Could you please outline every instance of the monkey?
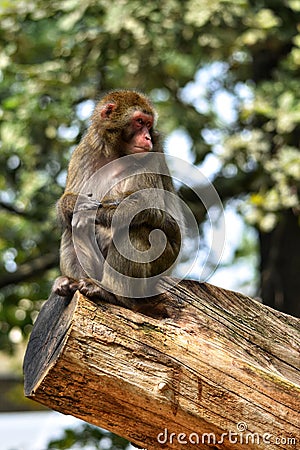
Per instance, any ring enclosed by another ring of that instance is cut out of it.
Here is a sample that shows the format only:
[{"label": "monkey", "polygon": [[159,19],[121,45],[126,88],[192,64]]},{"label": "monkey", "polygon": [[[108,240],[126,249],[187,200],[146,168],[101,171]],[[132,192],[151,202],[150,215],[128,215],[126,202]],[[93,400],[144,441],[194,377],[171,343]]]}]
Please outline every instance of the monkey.
[{"label": "monkey", "polygon": [[[156,289],[160,275],[168,272],[178,258],[182,242],[181,229],[182,217],[177,195],[164,156],[160,133],[156,130],[157,114],[149,98],[140,92],[128,90],[116,90],[108,93],[96,104],[88,130],[72,154],[69,164],[65,191],[57,203],[57,216],[62,228],[60,252],[60,262],[61,276],[54,281],[53,291],[60,296],[69,297],[77,290],[89,298],[134,309],[142,302],[161,297]],[[144,259],[145,253],[149,258]]]}]

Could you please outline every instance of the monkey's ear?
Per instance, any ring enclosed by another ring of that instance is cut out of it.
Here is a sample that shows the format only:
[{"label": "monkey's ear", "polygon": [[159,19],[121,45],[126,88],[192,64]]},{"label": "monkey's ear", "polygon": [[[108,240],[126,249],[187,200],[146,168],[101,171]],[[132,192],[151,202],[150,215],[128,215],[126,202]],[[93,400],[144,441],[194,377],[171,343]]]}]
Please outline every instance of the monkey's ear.
[{"label": "monkey's ear", "polygon": [[116,104],[112,103],[107,103],[102,107],[100,112],[101,116],[101,118],[105,119],[109,118],[111,114],[116,107]]}]

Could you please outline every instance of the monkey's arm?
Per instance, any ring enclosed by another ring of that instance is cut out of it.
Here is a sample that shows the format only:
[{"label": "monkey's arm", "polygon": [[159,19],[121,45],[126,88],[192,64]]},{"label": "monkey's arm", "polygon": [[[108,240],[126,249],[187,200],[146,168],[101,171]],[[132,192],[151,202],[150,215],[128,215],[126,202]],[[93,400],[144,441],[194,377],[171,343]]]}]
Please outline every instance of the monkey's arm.
[{"label": "monkey's arm", "polygon": [[56,205],[58,218],[63,228],[71,228],[72,218],[74,213],[81,211],[88,210],[94,210],[102,207],[102,204],[98,201],[91,198],[91,195],[80,194],[80,195],[69,192],[65,192],[59,200]]},{"label": "monkey's arm", "polygon": [[[111,226],[113,216],[117,208],[126,197],[126,200],[126,206],[119,218],[120,226],[129,225],[127,217],[132,219],[130,226],[139,226],[146,223],[153,227],[162,229],[167,235],[174,236],[180,233],[178,225],[175,219],[169,214],[157,208],[146,208],[141,211],[132,218],[131,207],[139,205],[140,200],[138,192],[132,194],[127,192],[122,199],[114,200],[105,197],[102,202],[92,199],[90,195],[78,194],[67,192],[60,199],[57,204],[57,214],[61,223],[64,228],[71,228],[73,215],[74,214],[86,211],[97,210],[95,214],[95,223],[107,227]],[[146,205],[142,199],[143,205]],[[127,197],[130,196],[129,201]]]},{"label": "monkey's arm", "polygon": [[[150,225],[154,228],[159,228],[163,230],[170,230],[171,234],[178,228],[176,220],[171,217],[165,210],[163,199],[158,195],[157,208],[147,207],[148,199],[147,194],[141,190],[142,191],[130,192],[125,192],[121,196],[114,200],[108,197],[104,198],[101,203],[101,209],[98,209],[96,219],[96,223],[106,227],[110,227],[112,222],[113,217],[116,211],[115,223],[119,228],[129,226],[138,227],[144,224]],[[163,208],[161,210],[159,205]]]},{"label": "monkey's arm", "polygon": [[73,212],[77,199],[78,195],[71,193],[64,193],[60,199],[58,201],[56,205],[57,216],[61,224],[64,228],[69,227],[71,227],[71,223]]},{"label": "monkey's arm", "polygon": [[[165,212],[155,208],[146,208],[142,210],[136,214],[133,213],[134,207],[135,209],[137,203],[134,199],[129,202],[126,202],[126,206],[122,210],[118,210],[117,215],[115,219],[115,226],[119,228],[131,226],[132,227],[138,227],[144,224],[150,225],[154,228],[162,228]],[[111,226],[113,217],[114,214],[118,205],[108,206],[106,207],[103,203],[103,208],[97,212],[97,217],[96,222],[104,226],[109,227]]]}]

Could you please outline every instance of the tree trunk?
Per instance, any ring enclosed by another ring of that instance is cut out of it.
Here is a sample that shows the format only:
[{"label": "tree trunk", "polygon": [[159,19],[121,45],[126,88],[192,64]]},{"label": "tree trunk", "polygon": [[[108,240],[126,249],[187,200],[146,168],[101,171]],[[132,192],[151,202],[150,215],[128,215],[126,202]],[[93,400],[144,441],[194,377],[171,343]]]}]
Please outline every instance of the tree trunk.
[{"label": "tree trunk", "polygon": [[272,232],[268,233],[260,233],[261,265],[261,296],[264,303],[265,304],[281,311],[295,316],[300,318],[300,237],[299,218],[290,211],[285,211],[282,215],[280,221]]},{"label": "tree trunk", "polygon": [[70,302],[66,302],[60,297],[52,295],[45,304],[34,326],[24,360],[25,395],[62,413],[70,414],[111,431],[147,449],[241,449],[274,450],[300,447],[300,320],[275,311],[243,295],[209,285],[190,281],[182,281],[167,294],[164,301],[165,318],[145,315],[116,306],[92,302],[77,292]]}]

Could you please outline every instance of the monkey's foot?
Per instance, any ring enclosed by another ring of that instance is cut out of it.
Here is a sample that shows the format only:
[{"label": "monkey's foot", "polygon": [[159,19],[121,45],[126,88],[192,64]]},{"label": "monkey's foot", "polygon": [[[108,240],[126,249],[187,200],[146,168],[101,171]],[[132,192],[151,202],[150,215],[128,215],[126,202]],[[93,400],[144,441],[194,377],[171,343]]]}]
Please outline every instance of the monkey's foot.
[{"label": "monkey's foot", "polygon": [[94,300],[102,300],[111,304],[120,304],[117,301],[116,297],[111,293],[107,291],[96,283],[93,279],[87,278],[83,278],[79,280],[78,285],[78,290],[85,296]]},{"label": "monkey's foot", "polygon": [[64,296],[64,297],[73,295],[78,288],[78,281],[75,280],[66,276],[59,276],[55,281],[52,289],[54,293],[60,296]]},{"label": "monkey's foot", "polygon": [[87,278],[83,278],[79,280],[78,284],[78,288],[81,293],[82,294],[87,297],[92,298],[99,298],[101,295],[101,288],[91,279]]}]

